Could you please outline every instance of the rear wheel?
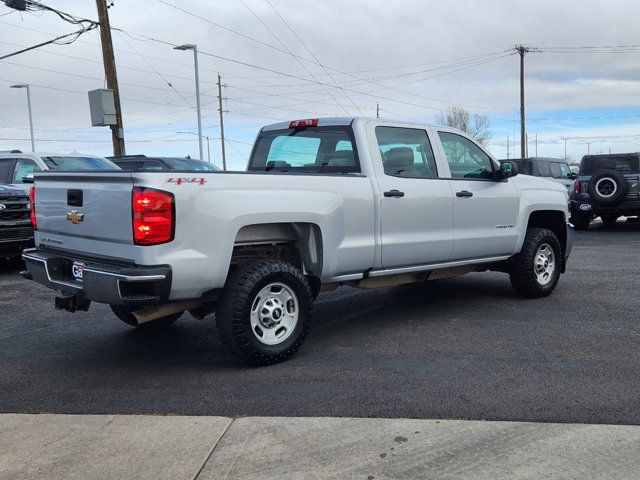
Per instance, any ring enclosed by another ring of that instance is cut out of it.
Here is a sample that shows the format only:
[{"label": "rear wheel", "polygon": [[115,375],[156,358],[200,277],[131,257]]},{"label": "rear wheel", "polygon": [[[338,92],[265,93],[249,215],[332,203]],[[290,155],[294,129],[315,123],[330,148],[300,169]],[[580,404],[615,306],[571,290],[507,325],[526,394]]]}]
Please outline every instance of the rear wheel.
[{"label": "rear wheel", "polygon": [[185,312],[181,312],[169,315],[147,322],[139,324],[132,312],[140,309],[138,309],[119,305],[111,305],[111,308],[114,314],[122,321],[128,325],[139,329],[150,330],[165,328],[169,326],[179,319],[183,314]]},{"label": "rear wheel", "polygon": [[531,298],[537,298],[547,296],[554,290],[558,282],[562,265],[562,249],[556,236],[551,230],[538,228],[528,229],[521,252],[513,257],[513,262],[510,273],[510,279],[513,287],[519,294]]},{"label": "rear wheel", "polygon": [[219,301],[216,312],[216,323],[219,334],[224,344],[236,356],[247,363],[255,365],[266,365],[284,361],[294,354],[303,342],[310,328],[313,297],[313,293],[308,281],[299,269],[292,265],[283,261],[271,260],[252,262],[240,267],[229,275],[223,294]]}]

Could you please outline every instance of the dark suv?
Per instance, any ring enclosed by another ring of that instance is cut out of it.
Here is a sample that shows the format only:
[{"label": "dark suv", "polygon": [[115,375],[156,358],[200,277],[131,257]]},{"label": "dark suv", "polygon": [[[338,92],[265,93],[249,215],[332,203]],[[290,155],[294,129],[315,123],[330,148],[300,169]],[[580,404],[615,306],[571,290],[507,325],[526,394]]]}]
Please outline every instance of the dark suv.
[{"label": "dark suv", "polygon": [[583,157],[577,179],[574,185],[574,193],[572,205],[572,222],[577,230],[586,230],[591,220],[596,217],[600,217],[604,224],[614,224],[620,216],[640,216],[640,153],[630,153],[628,154],[589,155]]},{"label": "dark suv", "polygon": [[33,231],[31,227],[29,198],[28,194],[25,190],[8,185],[0,185],[0,258],[17,256],[21,253],[22,249],[33,245]]}]

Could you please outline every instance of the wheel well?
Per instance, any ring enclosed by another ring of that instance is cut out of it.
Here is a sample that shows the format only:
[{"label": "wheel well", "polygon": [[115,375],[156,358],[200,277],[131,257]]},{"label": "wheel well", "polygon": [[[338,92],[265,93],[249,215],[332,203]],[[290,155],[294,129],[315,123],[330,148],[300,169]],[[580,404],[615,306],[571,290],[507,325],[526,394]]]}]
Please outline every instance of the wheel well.
[{"label": "wheel well", "polygon": [[567,237],[566,224],[563,212],[550,210],[548,211],[535,211],[530,214],[527,229],[532,228],[546,228],[554,232],[561,245],[563,253],[566,251]]},{"label": "wheel well", "polygon": [[247,225],[241,228],[236,235],[231,262],[232,267],[257,259],[276,259],[288,262],[299,268],[307,275],[321,279],[323,256],[321,231],[318,225],[309,223],[296,222],[294,223],[275,223]]}]

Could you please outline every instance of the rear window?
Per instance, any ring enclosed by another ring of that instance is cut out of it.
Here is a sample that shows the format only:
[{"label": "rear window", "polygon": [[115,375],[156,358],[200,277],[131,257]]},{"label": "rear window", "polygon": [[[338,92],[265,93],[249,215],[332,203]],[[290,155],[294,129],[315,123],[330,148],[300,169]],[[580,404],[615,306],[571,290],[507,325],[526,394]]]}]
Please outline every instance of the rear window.
[{"label": "rear window", "polygon": [[104,158],[98,157],[53,156],[52,156],[41,157],[42,159],[49,169],[54,170],[118,170],[119,168],[116,164]]},{"label": "rear window", "polygon": [[349,173],[360,172],[360,168],[351,127],[337,126],[326,126],[268,131],[260,134],[256,142],[248,167],[248,171],[275,172],[332,173]]},{"label": "rear window", "polygon": [[[165,162],[169,164],[172,169],[177,170],[187,170],[210,171],[219,171],[219,168],[213,165],[203,161],[186,159],[174,158],[166,159],[165,158]],[[145,163],[145,169],[147,166]]]},{"label": "rear window", "polygon": [[592,175],[601,170],[606,169],[612,169],[624,174],[625,173],[630,173],[635,174],[640,173],[640,162],[637,155],[620,155],[622,156],[592,157],[585,156],[582,160],[580,170],[581,175]]}]

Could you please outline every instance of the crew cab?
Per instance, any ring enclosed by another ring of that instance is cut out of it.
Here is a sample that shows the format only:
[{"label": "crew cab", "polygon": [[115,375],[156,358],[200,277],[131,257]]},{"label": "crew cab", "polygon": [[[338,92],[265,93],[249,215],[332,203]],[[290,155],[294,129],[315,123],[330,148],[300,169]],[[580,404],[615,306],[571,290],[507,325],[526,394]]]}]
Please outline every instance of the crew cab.
[{"label": "crew cab", "polygon": [[310,328],[313,301],[319,293],[345,285],[362,288],[374,288],[453,277],[469,272],[492,270],[508,273],[515,291],[526,297],[543,297],[554,291],[572,248],[573,232],[568,220],[567,193],[564,186],[530,176],[517,176],[517,166],[511,162],[500,164],[475,141],[456,129],[360,118],[326,118],[277,123],[260,129],[245,172],[167,171],[163,172],[115,171],[77,174],[69,172],[36,173],[32,196],[37,248],[24,253],[25,276],[58,292],[55,307],[72,311],[89,308],[91,301],[110,305],[116,316],[128,324],[139,328],[163,327],[177,320],[186,310],[199,319],[215,311],[217,329],[226,347],[250,364],[270,364],[289,358],[301,345]]}]

